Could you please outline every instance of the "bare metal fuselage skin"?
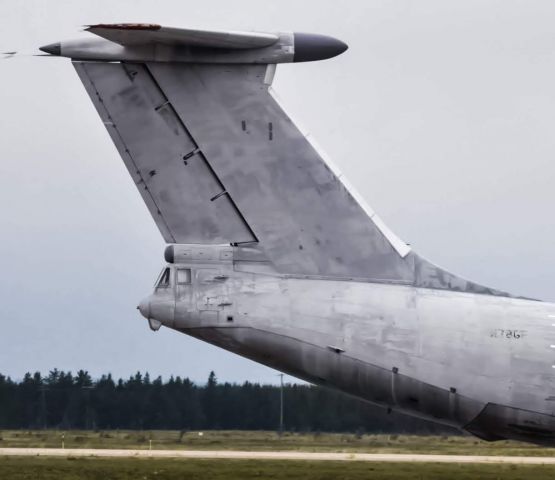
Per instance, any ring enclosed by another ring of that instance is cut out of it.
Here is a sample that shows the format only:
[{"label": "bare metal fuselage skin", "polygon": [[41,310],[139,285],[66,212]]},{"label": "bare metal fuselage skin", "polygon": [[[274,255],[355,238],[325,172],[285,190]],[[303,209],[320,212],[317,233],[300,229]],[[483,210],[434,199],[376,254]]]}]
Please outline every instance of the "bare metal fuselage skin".
[{"label": "bare metal fuselage skin", "polygon": [[[159,287],[141,305],[141,312],[150,319],[152,327],[166,326],[311,382],[336,388],[379,405],[465,429],[485,439],[511,438],[550,444],[555,426],[553,415],[552,345],[555,341],[555,306],[550,303],[496,296],[348,280],[332,280],[279,275],[265,262],[233,261],[235,247],[191,245],[191,261],[170,265],[171,277],[167,286]],[[176,270],[191,269],[190,283],[177,283]]]}]

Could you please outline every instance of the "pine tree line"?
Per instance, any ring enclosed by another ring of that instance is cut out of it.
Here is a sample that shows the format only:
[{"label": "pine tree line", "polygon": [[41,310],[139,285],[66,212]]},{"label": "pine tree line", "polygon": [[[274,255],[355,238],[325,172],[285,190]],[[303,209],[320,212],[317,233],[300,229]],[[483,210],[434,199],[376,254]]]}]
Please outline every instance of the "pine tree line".
[{"label": "pine tree line", "polygon": [[[162,429],[185,430],[213,429],[232,430],[275,430],[279,427],[280,387],[247,382],[242,384],[220,383],[212,371],[205,385],[198,385],[188,379],[175,376],[164,382],[160,376],[152,380],[148,373],[139,373],[127,379],[114,380],[110,373],[94,381],[86,371],[80,370],[75,374],[54,369],[45,378],[39,373],[27,373],[19,383],[0,373],[0,428],[15,429],[61,428],[66,429]],[[328,389],[307,385],[286,384],[284,388],[284,407],[285,429],[291,431],[310,431],[386,433],[454,433],[452,429],[398,414],[388,414],[385,410]]]}]

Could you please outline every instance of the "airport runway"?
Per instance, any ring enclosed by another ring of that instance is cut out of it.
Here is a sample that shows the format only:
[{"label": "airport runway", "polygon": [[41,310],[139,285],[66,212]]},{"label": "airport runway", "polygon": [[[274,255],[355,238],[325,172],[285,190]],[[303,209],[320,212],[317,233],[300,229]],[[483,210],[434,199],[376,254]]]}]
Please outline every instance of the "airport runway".
[{"label": "airport runway", "polygon": [[482,463],[544,465],[555,465],[555,457],[477,456],[451,455],[392,454],[348,453],[319,453],[290,451],[269,451],[265,452],[255,451],[224,451],[160,450],[97,449],[28,448],[0,448],[0,456],[42,456],[65,457],[105,457],[166,458],[266,460],[297,460],[320,461],[351,461],[405,463]]}]

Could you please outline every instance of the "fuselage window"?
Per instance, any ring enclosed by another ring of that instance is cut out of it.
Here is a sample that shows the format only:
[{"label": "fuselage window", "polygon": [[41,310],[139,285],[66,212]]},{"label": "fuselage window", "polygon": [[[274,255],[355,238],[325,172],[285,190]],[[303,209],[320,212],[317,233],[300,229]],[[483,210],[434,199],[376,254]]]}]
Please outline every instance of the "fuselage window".
[{"label": "fuselage window", "polygon": [[162,274],[158,283],[157,288],[166,288],[170,286],[170,268],[166,268]]},{"label": "fuselage window", "polygon": [[177,272],[177,283],[181,285],[186,284],[190,284],[191,282],[191,269],[178,269]]}]

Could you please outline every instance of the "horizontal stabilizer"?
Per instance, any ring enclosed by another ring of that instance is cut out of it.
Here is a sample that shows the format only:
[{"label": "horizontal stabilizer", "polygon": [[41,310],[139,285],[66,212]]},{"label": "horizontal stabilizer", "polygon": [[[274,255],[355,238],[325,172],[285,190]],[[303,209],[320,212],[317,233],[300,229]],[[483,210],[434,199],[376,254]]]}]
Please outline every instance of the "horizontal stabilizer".
[{"label": "horizontal stabilizer", "polygon": [[124,46],[132,46],[154,44],[159,44],[175,46],[182,46],[212,48],[239,49],[247,49],[267,47],[276,43],[279,39],[278,35],[271,33],[243,32],[235,31],[214,31],[166,27],[154,24],[145,24],[123,23],[121,24],[100,24],[87,26],[86,30],[103,38]]},{"label": "horizontal stabilizer", "polygon": [[346,51],[348,46],[340,40],[326,35],[296,32],[265,32],[215,31],[167,27],[154,24],[141,24],[124,23],[120,24],[99,24],[87,26],[86,30],[97,37],[52,43],[44,46],[39,49],[50,55],[67,57],[75,60],[86,61],[128,62],[141,63],[155,62],[201,64],[259,64],[263,65],[284,63],[318,61],[332,58]]}]

